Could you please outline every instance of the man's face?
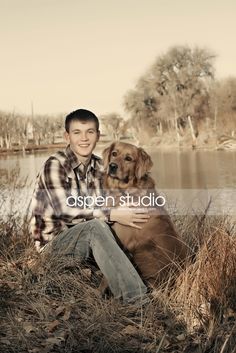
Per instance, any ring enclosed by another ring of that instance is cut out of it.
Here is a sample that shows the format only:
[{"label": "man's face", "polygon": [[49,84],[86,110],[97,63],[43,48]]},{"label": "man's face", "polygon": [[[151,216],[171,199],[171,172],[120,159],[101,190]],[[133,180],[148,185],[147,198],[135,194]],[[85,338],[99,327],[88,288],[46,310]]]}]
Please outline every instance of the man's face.
[{"label": "man's face", "polygon": [[100,132],[96,130],[96,127],[95,122],[82,122],[78,121],[74,120],[76,121],[71,121],[69,129],[69,133],[65,132],[65,136],[68,143],[69,143],[72,150],[78,157],[90,157],[93,151],[100,136]]}]

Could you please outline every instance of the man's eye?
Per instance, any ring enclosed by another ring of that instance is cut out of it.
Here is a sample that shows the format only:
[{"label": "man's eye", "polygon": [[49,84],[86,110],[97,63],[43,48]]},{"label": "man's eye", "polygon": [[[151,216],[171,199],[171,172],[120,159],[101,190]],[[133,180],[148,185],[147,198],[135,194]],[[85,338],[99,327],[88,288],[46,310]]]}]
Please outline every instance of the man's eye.
[{"label": "man's eye", "polygon": [[93,130],[89,130],[90,135],[91,134],[94,134],[94,131]]},{"label": "man's eye", "polygon": [[114,157],[116,157],[117,156],[117,152],[115,151],[114,151],[110,154]]},{"label": "man's eye", "polygon": [[126,156],[125,159],[127,161],[132,161],[132,158],[130,156]]}]

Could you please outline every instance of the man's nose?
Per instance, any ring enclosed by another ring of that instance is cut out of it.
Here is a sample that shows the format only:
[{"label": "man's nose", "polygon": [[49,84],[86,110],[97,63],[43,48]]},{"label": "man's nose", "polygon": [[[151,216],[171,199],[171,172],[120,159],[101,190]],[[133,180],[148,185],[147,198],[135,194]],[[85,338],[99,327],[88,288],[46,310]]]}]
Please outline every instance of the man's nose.
[{"label": "man's nose", "polygon": [[84,131],[81,135],[81,140],[83,140],[83,141],[88,139],[88,134],[85,132]]}]

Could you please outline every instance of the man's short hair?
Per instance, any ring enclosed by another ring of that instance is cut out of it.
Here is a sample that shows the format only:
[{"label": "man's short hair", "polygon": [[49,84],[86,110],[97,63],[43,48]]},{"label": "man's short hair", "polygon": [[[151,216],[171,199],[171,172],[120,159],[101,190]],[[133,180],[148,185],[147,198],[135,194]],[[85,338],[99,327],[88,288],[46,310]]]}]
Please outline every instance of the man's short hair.
[{"label": "man's short hair", "polygon": [[96,126],[96,130],[99,131],[99,121],[96,115],[92,112],[88,110],[84,109],[78,109],[68,114],[65,119],[65,129],[68,134],[69,132],[69,130],[71,121],[73,121],[88,122],[92,121],[94,122]]}]

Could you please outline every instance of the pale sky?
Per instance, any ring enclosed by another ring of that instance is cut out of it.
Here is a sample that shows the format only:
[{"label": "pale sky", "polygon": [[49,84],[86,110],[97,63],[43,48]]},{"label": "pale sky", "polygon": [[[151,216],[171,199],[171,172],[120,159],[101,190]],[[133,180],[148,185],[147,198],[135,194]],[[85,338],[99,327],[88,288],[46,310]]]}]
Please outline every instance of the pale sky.
[{"label": "pale sky", "polygon": [[115,111],[122,114],[123,97],[127,90],[134,87],[138,79],[154,61],[157,56],[166,52],[171,46],[184,44],[209,48],[218,55],[215,66],[217,77],[236,76],[236,47],[235,43],[236,25],[236,0],[80,0],[0,0],[0,110],[16,111],[27,114],[31,112],[31,101],[33,104],[35,113],[66,113],[81,107],[90,109],[98,115]]}]

